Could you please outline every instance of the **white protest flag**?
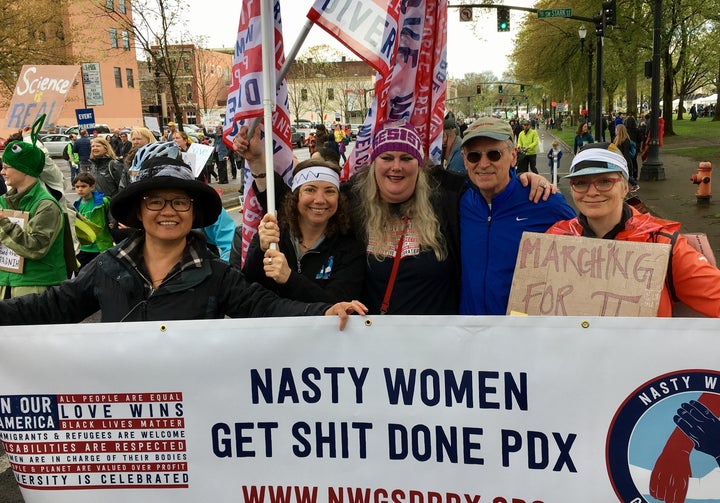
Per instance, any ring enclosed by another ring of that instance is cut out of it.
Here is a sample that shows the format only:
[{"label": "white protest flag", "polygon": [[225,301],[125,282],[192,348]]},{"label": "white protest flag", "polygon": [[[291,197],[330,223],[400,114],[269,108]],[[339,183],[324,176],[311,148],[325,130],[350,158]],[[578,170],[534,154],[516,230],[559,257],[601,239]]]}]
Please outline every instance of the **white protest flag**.
[{"label": "white protest flag", "polygon": [[316,0],[307,17],[343,43],[347,48],[353,52],[383,75],[388,75],[391,70],[398,30],[397,17],[400,2],[396,0],[387,1],[383,0],[352,0],[348,1],[330,0]]},{"label": "white protest flag", "polygon": [[391,59],[391,74],[384,76],[378,72],[374,99],[363,126],[359,131],[355,146],[344,169],[343,178],[347,179],[360,167],[369,162],[373,137],[378,125],[388,120],[406,120],[412,123],[423,141],[425,154],[434,164],[440,162],[446,84],[447,0],[434,1],[419,1],[405,7],[404,12],[392,7],[388,9],[388,26],[398,26],[395,52]]},{"label": "white protest flag", "polygon": [[[282,82],[280,86],[276,86],[276,76],[285,61],[279,0],[261,0],[273,2],[275,57],[275,71],[263,72],[262,57],[261,2],[256,0],[243,3],[241,11],[233,65],[232,80],[229,92],[225,122],[223,128],[223,139],[229,146],[242,125],[250,126],[255,119],[263,116],[263,78],[272,78],[272,89],[277,89],[275,99],[276,107],[273,113],[273,161],[276,171],[289,184],[292,174],[291,125],[288,108],[288,95],[286,82]],[[246,179],[243,215],[242,254],[244,260],[245,254],[264,212],[259,204],[251,182],[249,170],[244,170],[247,174]],[[265,129],[259,124],[262,136]]]}]

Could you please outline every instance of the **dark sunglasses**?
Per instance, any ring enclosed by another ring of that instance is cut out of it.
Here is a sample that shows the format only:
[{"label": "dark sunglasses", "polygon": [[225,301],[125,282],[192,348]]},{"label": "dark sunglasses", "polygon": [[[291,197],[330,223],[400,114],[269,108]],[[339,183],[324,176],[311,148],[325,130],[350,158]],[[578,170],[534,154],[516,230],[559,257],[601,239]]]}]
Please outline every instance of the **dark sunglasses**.
[{"label": "dark sunglasses", "polygon": [[491,162],[496,162],[500,160],[502,156],[505,149],[501,150],[491,150],[484,153],[483,152],[471,151],[465,153],[465,157],[468,161],[472,163],[476,163],[480,161],[485,154]]}]

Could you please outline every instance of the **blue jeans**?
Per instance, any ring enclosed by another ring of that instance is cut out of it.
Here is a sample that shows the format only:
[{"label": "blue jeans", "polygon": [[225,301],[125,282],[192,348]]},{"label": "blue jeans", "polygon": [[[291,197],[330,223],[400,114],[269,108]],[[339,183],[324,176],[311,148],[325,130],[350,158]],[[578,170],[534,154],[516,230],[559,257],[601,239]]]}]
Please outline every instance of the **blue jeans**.
[{"label": "blue jeans", "polygon": [[68,162],[70,169],[70,181],[71,187],[79,171],[78,165],[75,164],[69,161]]}]

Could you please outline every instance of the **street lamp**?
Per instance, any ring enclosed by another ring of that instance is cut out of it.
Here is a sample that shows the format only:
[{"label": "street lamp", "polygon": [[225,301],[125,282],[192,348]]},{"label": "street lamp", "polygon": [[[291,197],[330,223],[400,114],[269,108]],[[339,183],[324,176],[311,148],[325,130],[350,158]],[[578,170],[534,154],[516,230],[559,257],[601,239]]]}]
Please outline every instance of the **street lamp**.
[{"label": "street lamp", "polygon": [[[586,120],[589,126],[592,124],[591,119],[591,109],[593,105],[592,100],[593,99],[592,82],[593,48],[592,44],[588,44],[588,81],[587,104],[586,108],[587,114]],[[587,28],[582,24],[577,31],[581,41],[581,54],[584,50],[584,45],[587,34]],[[595,131],[596,138],[599,132]]]}]

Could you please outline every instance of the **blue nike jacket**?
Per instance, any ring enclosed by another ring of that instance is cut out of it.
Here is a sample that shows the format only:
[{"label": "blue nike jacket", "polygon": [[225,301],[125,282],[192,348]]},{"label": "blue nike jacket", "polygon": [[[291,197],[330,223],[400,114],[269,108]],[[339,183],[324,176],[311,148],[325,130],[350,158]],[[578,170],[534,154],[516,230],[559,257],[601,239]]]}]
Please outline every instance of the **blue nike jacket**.
[{"label": "blue nike jacket", "polygon": [[506,313],[520,240],[524,231],[544,233],[555,222],[576,217],[575,212],[560,193],[553,195],[547,200],[536,204],[529,200],[530,186],[523,188],[517,176],[512,176],[506,189],[492,199],[492,206],[487,203],[477,188],[470,182],[460,201],[460,225],[462,273],[461,280],[460,315],[502,315]]}]

